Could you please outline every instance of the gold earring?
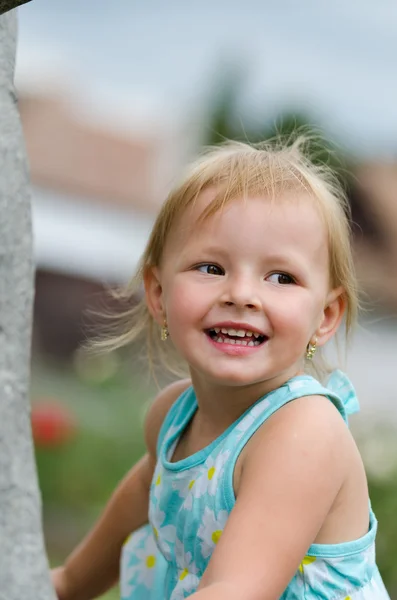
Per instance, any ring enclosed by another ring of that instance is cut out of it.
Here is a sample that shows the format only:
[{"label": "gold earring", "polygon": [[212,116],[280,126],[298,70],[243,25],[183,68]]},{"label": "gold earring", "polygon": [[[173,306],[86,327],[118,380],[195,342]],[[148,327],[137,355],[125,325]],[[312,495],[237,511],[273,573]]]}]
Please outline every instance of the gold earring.
[{"label": "gold earring", "polygon": [[306,350],[306,356],[307,360],[312,360],[317,348],[317,338],[315,338],[314,342],[309,342],[309,343]]},{"label": "gold earring", "polygon": [[161,328],[161,339],[162,341],[166,341],[169,336],[169,333],[166,319],[164,319],[164,322],[162,327]]}]

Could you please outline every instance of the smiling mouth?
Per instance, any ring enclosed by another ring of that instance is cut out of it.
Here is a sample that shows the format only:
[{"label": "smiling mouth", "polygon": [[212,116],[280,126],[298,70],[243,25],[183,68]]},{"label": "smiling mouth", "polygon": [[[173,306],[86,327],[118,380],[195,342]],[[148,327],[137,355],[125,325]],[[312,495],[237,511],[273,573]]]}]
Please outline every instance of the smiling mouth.
[{"label": "smiling mouth", "polygon": [[240,330],[229,328],[222,328],[216,327],[211,329],[206,330],[206,334],[214,341],[221,343],[225,343],[235,345],[248,346],[252,347],[255,346],[259,346],[265,342],[268,338],[264,335],[253,331],[240,329]]}]

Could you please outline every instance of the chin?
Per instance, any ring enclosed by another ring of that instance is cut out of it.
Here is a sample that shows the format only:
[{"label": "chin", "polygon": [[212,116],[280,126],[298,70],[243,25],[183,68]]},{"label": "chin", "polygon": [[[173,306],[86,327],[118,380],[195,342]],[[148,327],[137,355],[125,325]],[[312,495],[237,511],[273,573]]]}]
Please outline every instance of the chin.
[{"label": "chin", "polygon": [[220,384],[225,385],[232,387],[243,387],[253,385],[267,378],[266,376],[260,375],[255,377],[251,375],[246,372],[239,372],[235,370],[230,371],[211,373],[210,376],[213,380]]}]

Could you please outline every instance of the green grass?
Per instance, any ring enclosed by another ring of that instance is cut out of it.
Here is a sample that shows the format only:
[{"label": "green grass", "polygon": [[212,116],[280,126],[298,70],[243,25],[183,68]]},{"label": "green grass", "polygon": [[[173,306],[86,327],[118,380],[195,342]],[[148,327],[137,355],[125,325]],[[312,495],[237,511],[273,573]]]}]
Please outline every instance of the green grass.
[{"label": "green grass", "polygon": [[114,588],[107,593],[101,597],[101,600],[120,600],[120,594],[118,588]]},{"label": "green grass", "polygon": [[74,439],[67,443],[51,449],[36,447],[36,456],[44,504],[65,506],[72,510],[85,510],[89,507],[103,505],[120,479],[144,453],[142,426],[148,401],[154,394],[153,388],[140,379],[121,369],[110,377],[99,382],[88,378],[84,379],[74,370],[59,367],[50,369],[41,363],[36,363],[33,368],[32,377],[32,403],[49,399],[67,408],[76,422],[76,433]]}]

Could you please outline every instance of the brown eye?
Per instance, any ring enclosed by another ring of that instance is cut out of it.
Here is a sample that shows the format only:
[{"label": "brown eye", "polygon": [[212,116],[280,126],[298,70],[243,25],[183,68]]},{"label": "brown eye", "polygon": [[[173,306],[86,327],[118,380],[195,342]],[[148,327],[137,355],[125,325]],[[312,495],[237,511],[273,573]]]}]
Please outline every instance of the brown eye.
[{"label": "brown eye", "polygon": [[214,264],[202,264],[197,267],[197,268],[200,272],[205,273],[211,275],[223,275],[224,273],[223,269],[220,267]]},{"label": "brown eye", "polygon": [[282,285],[294,284],[295,282],[293,278],[289,275],[285,273],[272,273],[268,278],[268,280],[272,282],[277,284]]}]

